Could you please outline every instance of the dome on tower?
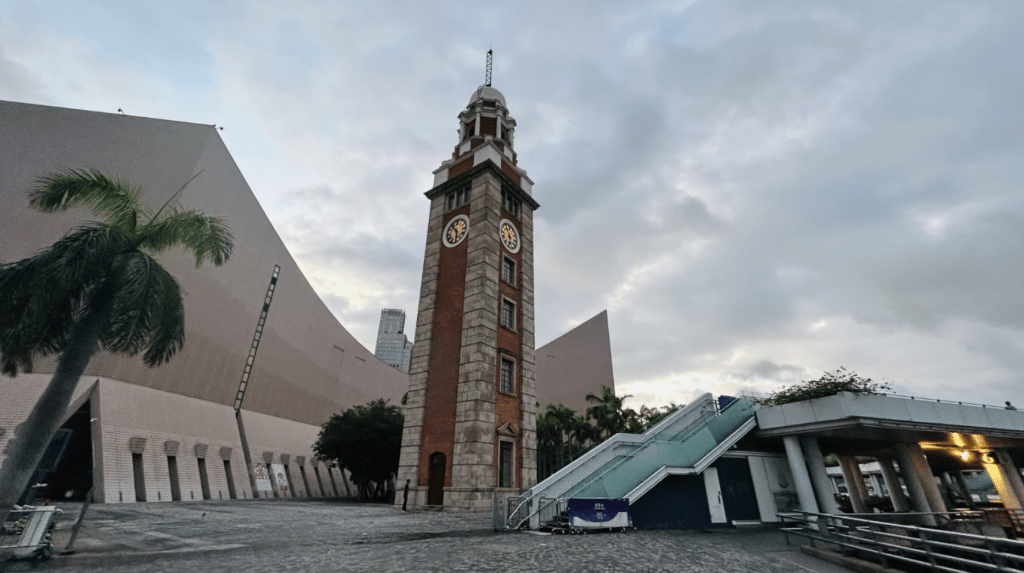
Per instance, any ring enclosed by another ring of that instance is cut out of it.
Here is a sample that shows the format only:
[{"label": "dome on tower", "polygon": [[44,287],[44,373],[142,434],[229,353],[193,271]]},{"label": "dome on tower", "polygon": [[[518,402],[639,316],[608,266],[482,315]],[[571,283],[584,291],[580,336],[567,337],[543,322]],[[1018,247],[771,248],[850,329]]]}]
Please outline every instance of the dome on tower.
[{"label": "dome on tower", "polygon": [[504,96],[495,88],[488,86],[481,86],[473,92],[468,105],[472,105],[475,102],[481,100],[495,100],[501,103],[502,107],[507,107]]}]

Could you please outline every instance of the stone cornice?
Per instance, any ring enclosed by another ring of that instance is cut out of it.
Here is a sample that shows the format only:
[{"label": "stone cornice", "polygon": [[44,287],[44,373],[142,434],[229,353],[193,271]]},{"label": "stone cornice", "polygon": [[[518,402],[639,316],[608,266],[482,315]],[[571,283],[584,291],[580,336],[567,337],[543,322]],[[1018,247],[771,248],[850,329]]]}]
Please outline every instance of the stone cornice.
[{"label": "stone cornice", "polygon": [[520,185],[516,183],[491,160],[487,159],[465,172],[450,179],[426,192],[425,196],[432,200],[436,197],[455,190],[465,183],[483,172],[489,171],[496,175],[502,182],[506,183],[517,192],[518,198],[524,203],[530,206],[533,211],[540,207],[539,203],[521,189]]}]

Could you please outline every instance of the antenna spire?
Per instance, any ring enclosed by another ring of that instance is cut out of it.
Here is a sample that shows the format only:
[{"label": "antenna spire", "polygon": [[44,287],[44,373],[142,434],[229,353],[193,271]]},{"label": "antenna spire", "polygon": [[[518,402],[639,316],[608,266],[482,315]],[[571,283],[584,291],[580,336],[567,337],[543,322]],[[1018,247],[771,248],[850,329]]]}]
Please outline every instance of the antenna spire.
[{"label": "antenna spire", "polygon": [[493,50],[489,49],[487,53],[486,63],[485,86],[491,87],[492,68]]}]

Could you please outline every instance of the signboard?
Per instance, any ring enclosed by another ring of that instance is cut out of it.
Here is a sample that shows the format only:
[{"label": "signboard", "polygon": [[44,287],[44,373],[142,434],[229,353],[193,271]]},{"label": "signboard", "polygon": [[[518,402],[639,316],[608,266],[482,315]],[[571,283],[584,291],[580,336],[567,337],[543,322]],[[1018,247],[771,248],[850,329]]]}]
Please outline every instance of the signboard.
[{"label": "signboard", "polygon": [[629,502],[625,499],[568,499],[570,526],[578,528],[592,529],[630,527],[632,526],[631,518],[629,514]]},{"label": "signboard", "polygon": [[257,491],[272,492],[273,488],[271,480],[265,464],[257,463],[252,463],[252,473],[254,477]]},{"label": "signboard", "polygon": [[271,464],[271,471],[273,474],[272,479],[279,493],[283,496],[287,496],[289,493],[289,484],[286,472],[284,466],[281,464]]}]

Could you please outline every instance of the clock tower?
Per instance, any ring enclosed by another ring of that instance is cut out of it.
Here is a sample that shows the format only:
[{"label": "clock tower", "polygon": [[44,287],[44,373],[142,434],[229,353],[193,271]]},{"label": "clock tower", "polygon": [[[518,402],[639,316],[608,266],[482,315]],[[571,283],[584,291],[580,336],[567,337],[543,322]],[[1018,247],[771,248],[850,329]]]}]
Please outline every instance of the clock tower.
[{"label": "clock tower", "polygon": [[425,254],[397,487],[401,491],[409,479],[409,503],[413,506],[436,506],[465,511],[491,511],[494,491],[520,492],[536,482],[536,403],[535,392],[533,256],[533,212],[540,206],[532,197],[532,182],[518,165],[514,145],[516,122],[509,114],[503,94],[491,86],[489,81],[472,93],[467,107],[458,115],[458,142],[451,157],[434,172],[434,187],[425,193],[430,205]]}]

